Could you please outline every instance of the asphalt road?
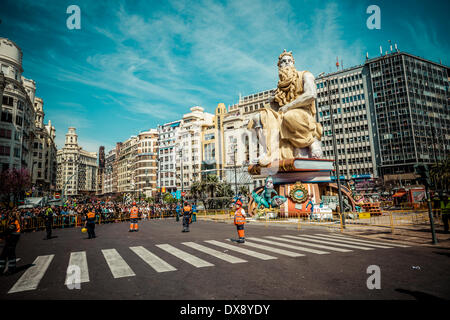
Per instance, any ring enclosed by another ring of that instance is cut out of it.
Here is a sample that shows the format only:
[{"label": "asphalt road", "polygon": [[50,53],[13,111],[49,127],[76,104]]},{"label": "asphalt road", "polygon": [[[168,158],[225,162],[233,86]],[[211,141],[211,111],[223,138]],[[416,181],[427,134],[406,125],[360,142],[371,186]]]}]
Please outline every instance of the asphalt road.
[{"label": "asphalt road", "polygon": [[[294,228],[257,225],[250,223],[246,225],[246,236],[277,242],[273,244],[255,241],[248,242],[275,248],[275,252],[240,244],[233,244],[226,239],[237,237],[236,228],[231,224],[199,221],[191,225],[191,233],[182,233],[181,223],[169,218],[168,220],[141,221],[139,233],[128,233],[128,223],[119,223],[96,226],[97,239],[88,240],[79,228],[55,229],[53,235],[58,237],[44,241],[45,232],[23,233],[17,248],[18,270],[14,275],[0,277],[0,299],[109,299],[126,300],[130,299],[203,300],[235,300],[240,299],[263,300],[339,299],[450,299],[449,250],[420,246],[361,249],[363,243],[337,242],[330,238],[331,244],[310,241],[326,238],[317,234],[340,235],[323,228],[311,228],[298,231]],[[67,269],[73,252],[85,252],[89,280],[80,284],[80,289],[69,289],[65,284]],[[18,282],[23,284],[19,288],[29,287],[37,257],[54,255],[34,289],[8,293]],[[190,241],[240,259],[239,263],[231,263],[184,244]],[[373,264],[380,268],[380,289],[368,289],[367,284],[368,277],[367,268]],[[115,249],[120,261],[112,257],[109,263],[116,264],[125,263],[125,267],[117,267],[118,274],[134,273],[127,276],[115,278],[102,250]],[[256,256],[252,256],[221,247],[206,240],[212,240],[257,252]],[[156,245],[161,244],[169,244],[164,248],[175,248],[189,254],[195,261],[188,262]],[[316,236],[302,239],[310,244],[326,246],[322,248],[286,242],[277,239],[291,239],[284,236]],[[280,243],[327,252],[320,254],[279,246]],[[285,256],[280,249],[303,255],[298,257]],[[333,251],[334,248],[350,250],[347,252]],[[346,247],[342,244],[360,246],[356,248]],[[149,258],[153,267],[143,260]]]}]

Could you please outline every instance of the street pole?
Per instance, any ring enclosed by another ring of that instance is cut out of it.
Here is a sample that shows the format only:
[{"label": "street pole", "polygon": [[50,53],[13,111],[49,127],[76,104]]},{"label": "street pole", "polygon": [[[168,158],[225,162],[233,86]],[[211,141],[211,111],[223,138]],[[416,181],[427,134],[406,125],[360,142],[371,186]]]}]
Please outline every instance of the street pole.
[{"label": "street pole", "polygon": [[340,172],[338,159],[337,144],[335,132],[334,121],[333,111],[331,103],[331,99],[330,94],[331,96],[330,87],[330,83],[329,79],[327,79],[328,101],[329,106],[330,118],[332,130],[333,146],[335,158],[336,175],[337,181],[338,192],[339,204],[340,211],[342,218],[342,225],[344,229],[345,227],[345,215],[343,211],[343,202],[341,189],[340,178]]},{"label": "street pole", "polygon": [[432,212],[432,206],[429,192],[429,188],[428,183],[425,183],[426,194],[427,198],[428,210],[431,228],[432,236],[432,242],[433,244],[437,244],[437,240],[435,232],[434,224],[434,220]]},{"label": "street pole", "polygon": [[181,176],[181,202],[183,206],[184,200],[183,194],[184,190],[184,185],[183,168],[183,161],[182,157],[183,153],[182,154],[182,150],[180,147],[179,152],[180,158]]}]

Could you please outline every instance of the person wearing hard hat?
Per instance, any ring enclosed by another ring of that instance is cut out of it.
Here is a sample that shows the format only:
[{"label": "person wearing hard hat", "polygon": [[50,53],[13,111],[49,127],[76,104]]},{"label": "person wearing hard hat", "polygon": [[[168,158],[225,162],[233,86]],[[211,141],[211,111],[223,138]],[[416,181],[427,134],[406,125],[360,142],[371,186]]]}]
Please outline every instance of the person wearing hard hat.
[{"label": "person wearing hard hat", "polygon": [[129,232],[135,232],[139,231],[138,228],[138,215],[139,211],[137,207],[135,202],[133,202],[132,205],[133,206],[130,211],[130,227]]},{"label": "person wearing hard hat", "polygon": [[234,221],[234,225],[236,225],[239,238],[238,240],[232,239],[230,240],[232,240],[239,243],[244,243],[245,241],[245,235],[244,226],[246,222],[245,215],[245,211],[242,207],[242,203],[239,199],[237,199],[234,205],[235,210]]},{"label": "person wearing hard hat", "polygon": [[182,232],[189,232],[189,227],[191,216],[192,207],[186,202],[184,203],[183,212],[183,228]]},{"label": "person wearing hard hat", "polygon": [[6,275],[12,275],[16,270],[16,256],[15,249],[16,251],[16,246],[20,238],[21,227],[19,221],[18,213],[11,213],[7,219],[6,227],[5,231],[1,234],[1,238],[5,238],[5,243],[2,252],[0,256],[0,276],[4,273],[6,266],[6,261],[8,261],[8,269]]},{"label": "person wearing hard hat", "polygon": [[96,238],[95,231],[95,216],[94,210],[91,205],[86,216],[86,219],[85,226],[87,229],[88,235],[88,239]]},{"label": "person wearing hard hat", "polygon": [[449,227],[450,207],[450,197],[444,194],[443,201],[441,201],[441,211],[442,219],[444,226],[444,233],[449,233]]}]

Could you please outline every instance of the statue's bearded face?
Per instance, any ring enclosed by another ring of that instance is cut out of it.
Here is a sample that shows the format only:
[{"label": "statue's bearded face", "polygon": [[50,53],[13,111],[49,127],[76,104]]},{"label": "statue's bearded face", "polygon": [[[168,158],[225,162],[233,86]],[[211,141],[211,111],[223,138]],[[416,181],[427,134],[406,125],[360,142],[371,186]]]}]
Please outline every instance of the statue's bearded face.
[{"label": "statue's bearded face", "polygon": [[285,55],[280,59],[279,63],[279,67],[282,69],[287,67],[291,67],[294,66],[294,62],[292,56],[288,55]]}]

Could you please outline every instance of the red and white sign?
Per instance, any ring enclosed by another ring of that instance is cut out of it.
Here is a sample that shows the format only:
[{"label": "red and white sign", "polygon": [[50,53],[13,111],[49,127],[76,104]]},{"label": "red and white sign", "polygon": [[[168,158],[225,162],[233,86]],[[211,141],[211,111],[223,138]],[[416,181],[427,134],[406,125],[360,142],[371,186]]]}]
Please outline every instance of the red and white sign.
[{"label": "red and white sign", "polygon": [[55,194],[55,199],[60,199],[60,194],[58,193]]},{"label": "red and white sign", "polygon": [[183,198],[186,194],[186,192],[181,192],[181,196],[183,196]]}]

